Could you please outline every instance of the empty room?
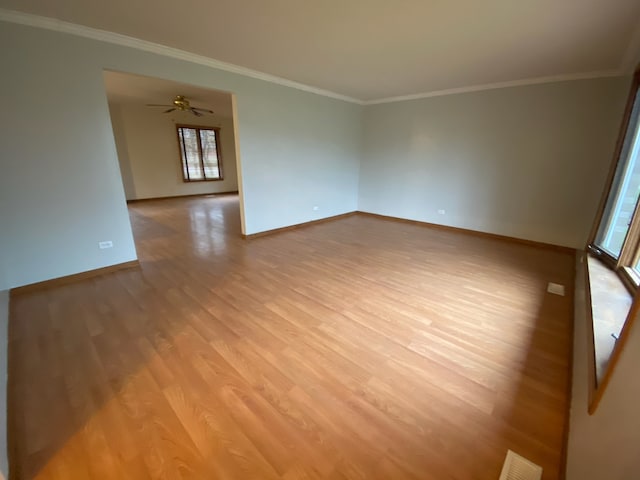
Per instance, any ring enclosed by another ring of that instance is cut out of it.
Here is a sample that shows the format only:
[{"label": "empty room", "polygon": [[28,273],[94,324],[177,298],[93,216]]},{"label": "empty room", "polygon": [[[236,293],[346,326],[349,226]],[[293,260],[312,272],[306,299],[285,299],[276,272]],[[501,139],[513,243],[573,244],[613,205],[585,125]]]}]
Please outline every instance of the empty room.
[{"label": "empty room", "polygon": [[640,4],[635,0],[506,1],[292,1],[81,2],[77,0],[0,0],[0,123],[0,480],[215,479],[633,480],[640,478],[640,327],[635,320],[640,311]]}]

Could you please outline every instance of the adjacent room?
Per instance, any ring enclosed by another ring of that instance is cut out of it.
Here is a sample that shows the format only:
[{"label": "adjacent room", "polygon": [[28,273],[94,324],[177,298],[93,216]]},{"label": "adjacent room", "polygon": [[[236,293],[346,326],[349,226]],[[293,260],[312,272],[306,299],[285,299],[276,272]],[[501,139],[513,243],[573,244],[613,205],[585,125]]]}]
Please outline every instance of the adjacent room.
[{"label": "adjacent room", "polygon": [[157,239],[164,233],[177,231],[172,225],[159,226],[156,219],[147,214],[147,210],[162,209],[170,205],[189,206],[191,221],[197,221],[201,234],[198,238],[200,250],[211,243],[211,232],[223,230],[239,237],[241,233],[236,152],[236,138],[232,94],[171,81],[119,72],[105,71],[104,78],[111,122],[123,186],[130,217],[137,228],[133,228],[134,235],[148,235]]},{"label": "adjacent room", "polygon": [[106,71],[104,77],[110,115],[125,195],[127,202],[164,198],[238,192],[232,97],[230,93],[201,88],[176,82],[118,72]]},{"label": "adjacent room", "polygon": [[632,480],[640,477],[640,382],[636,373],[640,340],[640,217],[637,164],[640,153],[640,3],[630,0],[439,2],[331,1],[313,4],[284,0],[269,2],[105,2],[0,0],[1,119],[0,166],[0,425],[0,480],[78,479],[217,479]]}]

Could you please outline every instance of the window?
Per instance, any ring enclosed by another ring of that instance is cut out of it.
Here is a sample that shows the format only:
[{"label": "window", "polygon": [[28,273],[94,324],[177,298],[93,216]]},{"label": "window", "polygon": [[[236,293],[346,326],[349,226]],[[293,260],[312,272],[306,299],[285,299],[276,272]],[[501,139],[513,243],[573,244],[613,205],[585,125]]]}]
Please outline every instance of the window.
[{"label": "window", "polygon": [[616,151],[615,163],[609,183],[609,189],[600,211],[597,228],[589,247],[592,253],[599,257],[610,267],[619,273],[632,292],[640,286],[640,216],[638,205],[640,194],[640,69],[635,74]]},{"label": "window", "polygon": [[222,161],[219,143],[219,128],[177,125],[179,148],[181,155],[181,167],[184,182],[223,180],[222,167]]},{"label": "window", "polygon": [[640,66],[634,76],[623,119],[605,194],[601,202],[588,246],[590,255],[587,259],[586,275],[589,307],[592,319],[589,335],[591,342],[589,368],[589,414],[594,413],[612,376],[614,369],[629,338],[629,332],[640,311],[640,109]]}]

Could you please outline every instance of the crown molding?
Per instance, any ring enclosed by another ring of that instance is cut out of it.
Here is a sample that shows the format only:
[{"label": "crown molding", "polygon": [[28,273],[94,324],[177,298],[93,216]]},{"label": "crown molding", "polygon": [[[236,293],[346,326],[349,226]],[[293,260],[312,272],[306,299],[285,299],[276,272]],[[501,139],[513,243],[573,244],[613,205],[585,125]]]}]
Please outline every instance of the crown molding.
[{"label": "crown molding", "polygon": [[640,25],[636,28],[618,69],[572,74],[558,75],[468,86],[407,95],[368,100],[362,100],[304,84],[276,76],[178,49],[116,33],[84,26],[48,17],[0,8],[0,21],[8,22],[60,32],[136,49],[225,71],[331,98],[360,105],[372,105],[405,101],[504,88],[561,82],[622,76],[633,71],[640,52]]},{"label": "crown molding", "polygon": [[599,78],[617,77],[625,74],[619,70],[607,70],[602,71],[542,77],[477,85],[441,90],[409,95],[390,97],[365,101],[363,105],[372,105],[405,101],[458,94],[513,87],[533,85]]},{"label": "crown molding", "polygon": [[0,9],[0,21],[8,22],[60,32],[136,49],[201,65],[257,79],[276,84],[335,99],[358,104],[364,104],[361,100],[286,79],[240,66],[220,61],[207,57],[171,47],[112,32],[84,26],[48,17],[4,9]]}]

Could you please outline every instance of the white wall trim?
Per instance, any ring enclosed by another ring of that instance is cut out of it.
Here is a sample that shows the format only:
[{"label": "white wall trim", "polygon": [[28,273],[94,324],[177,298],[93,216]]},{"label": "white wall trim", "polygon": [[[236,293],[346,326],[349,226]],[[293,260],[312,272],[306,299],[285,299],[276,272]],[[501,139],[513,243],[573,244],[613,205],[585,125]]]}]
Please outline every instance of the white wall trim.
[{"label": "white wall trim", "polygon": [[174,48],[116,33],[84,26],[47,17],[4,9],[0,9],[0,20],[3,21],[65,33],[123,46],[161,55],[249,77],[292,88],[319,95],[353,103],[362,104],[361,100],[286,79],[240,66],[220,61]]},{"label": "white wall trim", "polygon": [[634,66],[635,54],[640,46],[640,26],[635,32],[625,53],[619,69],[541,77],[461,87],[400,96],[396,96],[370,100],[362,100],[300,83],[276,76],[178,49],[116,33],[84,26],[52,18],[0,8],[0,21],[8,22],[65,33],[132,48],[189,62],[265,81],[319,95],[361,105],[371,105],[404,101],[512,87],[580,80],[621,76],[630,72]]},{"label": "white wall trim", "polygon": [[365,101],[363,105],[372,105],[405,101],[434,97],[496,89],[551,83],[580,80],[613,77],[617,77],[625,74],[618,70],[608,70],[606,71],[601,71],[534,78],[494,83],[462,87],[422,93],[402,96],[398,96]]}]

